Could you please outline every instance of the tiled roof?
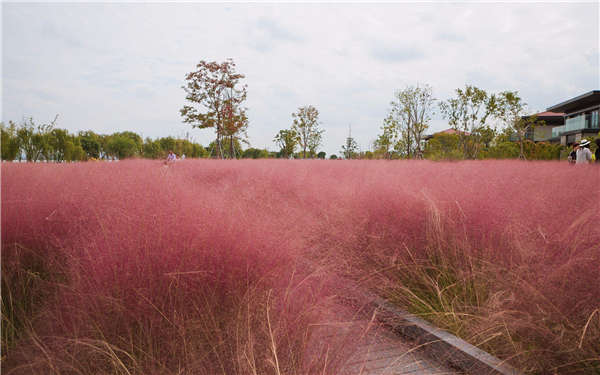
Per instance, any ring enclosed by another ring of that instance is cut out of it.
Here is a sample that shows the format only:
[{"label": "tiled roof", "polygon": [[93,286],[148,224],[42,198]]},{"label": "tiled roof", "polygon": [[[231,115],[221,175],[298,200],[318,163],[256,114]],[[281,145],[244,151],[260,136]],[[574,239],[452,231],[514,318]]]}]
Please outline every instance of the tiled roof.
[{"label": "tiled roof", "polygon": [[555,112],[545,111],[546,112],[537,113],[536,116],[541,117],[564,117],[565,113],[559,113]]}]

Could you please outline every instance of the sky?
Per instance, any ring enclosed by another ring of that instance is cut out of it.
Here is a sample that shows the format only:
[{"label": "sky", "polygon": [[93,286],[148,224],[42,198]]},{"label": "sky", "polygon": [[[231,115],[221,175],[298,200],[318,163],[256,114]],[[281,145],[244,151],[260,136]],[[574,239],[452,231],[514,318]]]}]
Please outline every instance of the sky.
[{"label": "sky", "polygon": [[[429,84],[436,99],[447,100],[468,83],[492,93],[517,90],[533,113],[600,87],[599,26],[599,2],[582,3],[548,2],[513,3],[437,2],[383,3],[145,3],[2,3],[2,122],[32,117],[37,122],[49,123],[58,113],[57,127],[72,131],[91,130],[102,134],[130,130],[149,138],[168,136],[188,137],[206,146],[215,138],[213,129],[194,129],[183,123],[179,111],[185,104],[184,77],[201,60],[222,62],[231,57],[248,87],[249,145],[276,151],[273,138],[279,130],[290,128],[293,114],[300,106],[313,105],[318,109],[321,128],[325,130],[321,151],[338,155],[350,130],[362,150],[370,149],[389,110],[395,92],[410,86]],[[448,128],[437,107],[427,134]]]}]

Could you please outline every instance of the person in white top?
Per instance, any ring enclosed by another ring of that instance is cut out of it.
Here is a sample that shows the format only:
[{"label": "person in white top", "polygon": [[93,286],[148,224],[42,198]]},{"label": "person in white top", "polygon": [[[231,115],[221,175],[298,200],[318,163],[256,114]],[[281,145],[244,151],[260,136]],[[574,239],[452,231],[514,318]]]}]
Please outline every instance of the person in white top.
[{"label": "person in white top", "polygon": [[576,153],[576,164],[591,164],[592,158],[592,154],[589,148],[590,141],[586,139],[585,139],[580,142],[579,147],[579,148]]},{"label": "person in white top", "polygon": [[169,164],[169,163],[177,161],[176,160],[176,156],[171,149],[169,152],[166,159],[165,164]]}]

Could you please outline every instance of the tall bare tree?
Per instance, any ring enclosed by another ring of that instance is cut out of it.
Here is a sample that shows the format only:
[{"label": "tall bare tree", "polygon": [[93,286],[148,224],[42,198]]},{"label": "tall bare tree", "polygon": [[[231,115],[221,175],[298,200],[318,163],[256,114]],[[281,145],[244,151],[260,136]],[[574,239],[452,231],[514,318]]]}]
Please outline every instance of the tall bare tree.
[{"label": "tall bare tree", "polygon": [[246,109],[241,106],[247,95],[247,85],[243,85],[239,82],[246,76],[235,72],[235,64],[231,58],[222,63],[201,61],[196,65],[196,71],[191,72],[186,75],[186,85],[182,86],[186,94],[186,99],[192,105],[184,105],[180,112],[184,122],[189,123],[194,127],[203,128],[214,128],[216,133],[216,141],[217,153],[221,158],[225,157],[223,150],[223,142],[226,138],[230,142],[230,146],[234,143],[234,139],[243,135],[247,127]]}]

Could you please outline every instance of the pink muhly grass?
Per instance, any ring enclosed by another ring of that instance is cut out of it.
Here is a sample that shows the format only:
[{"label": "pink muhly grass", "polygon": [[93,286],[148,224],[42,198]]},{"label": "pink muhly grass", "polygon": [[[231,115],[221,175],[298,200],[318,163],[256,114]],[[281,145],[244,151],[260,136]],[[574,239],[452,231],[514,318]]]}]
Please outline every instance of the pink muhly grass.
[{"label": "pink muhly grass", "polygon": [[[344,275],[523,369],[533,373],[597,371],[600,351],[599,216],[599,169],[549,162],[487,161],[436,163],[425,161],[239,161],[189,160],[166,167],[151,161],[65,165],[2,165],[2,243],[3,279],[16,280],[22,252],[4,250],[15,244],[45,255],[56,289],[35,312],[27,335],[12,344],[3,369],[25,372],[63,371],[96,372],[307,373],[330,366],[324,373],[334,373],[348,350],[336,346],[338,356],[327,356],[311,347],[311,326],[323,319],[325,301],[336,292],[335,285],[323,288],[327,273]],[[329,271],[308,278],[298,258],[325,265]]]},{"label": "pink muhly grass", "polygon": [[340,219],[329,219],[334,224],[329,232],[322,232],[316,243],[323,244],[315,254],[329,253],[329,261],[348,275],[376,289],[393,301],[509,361],[527,372],[595,372],[600,364],[600,320],[594,314],[600,305],[599,252],[600,235],[599,172],[592,168],[575,169],[558,163],[523,163],[515,161],[487,161],[483,162],[446,163],[412,162],[382,164],[362,162],[346,166],[347,179],[341,178],[338,184],[353,187],[351,194],[344,192],[337,200],[344,208]]},{"label": "pink muhly grass", "polygon": [[[2,219],[3,247],[27,248],[46,253],[45,260],[55,253],[60,260],[49,273],[61,274],[60,280],[47,280],[40,288],[51,282],[60,284],[58,290],[38,305],[19,340],[6,346],[9,356],[2,366],[8,373],[91,372],[140,373],[157,372],[228,373],[310,373],[315,368],[333,370],[336,365],[334,347],[328,363],[323,363],[318,352],[313,359],[306,357],[310,326],[318,320],[322,297],[318,280],[300,283],[307,274],[295,264],[304,240],[290,236],[291,224],[300,225],[305,221],[298,210],[287,206],[255,180],[261,173],[261,168],[234,168],[220,162],[221,169],[212,169],[214,162],[183,163],[167,169],[151,161],[134,161],[115,164],[39,165],[2,165]],[[3,252],[3,284],[13,281],[19,263],[18,252]]]}]

